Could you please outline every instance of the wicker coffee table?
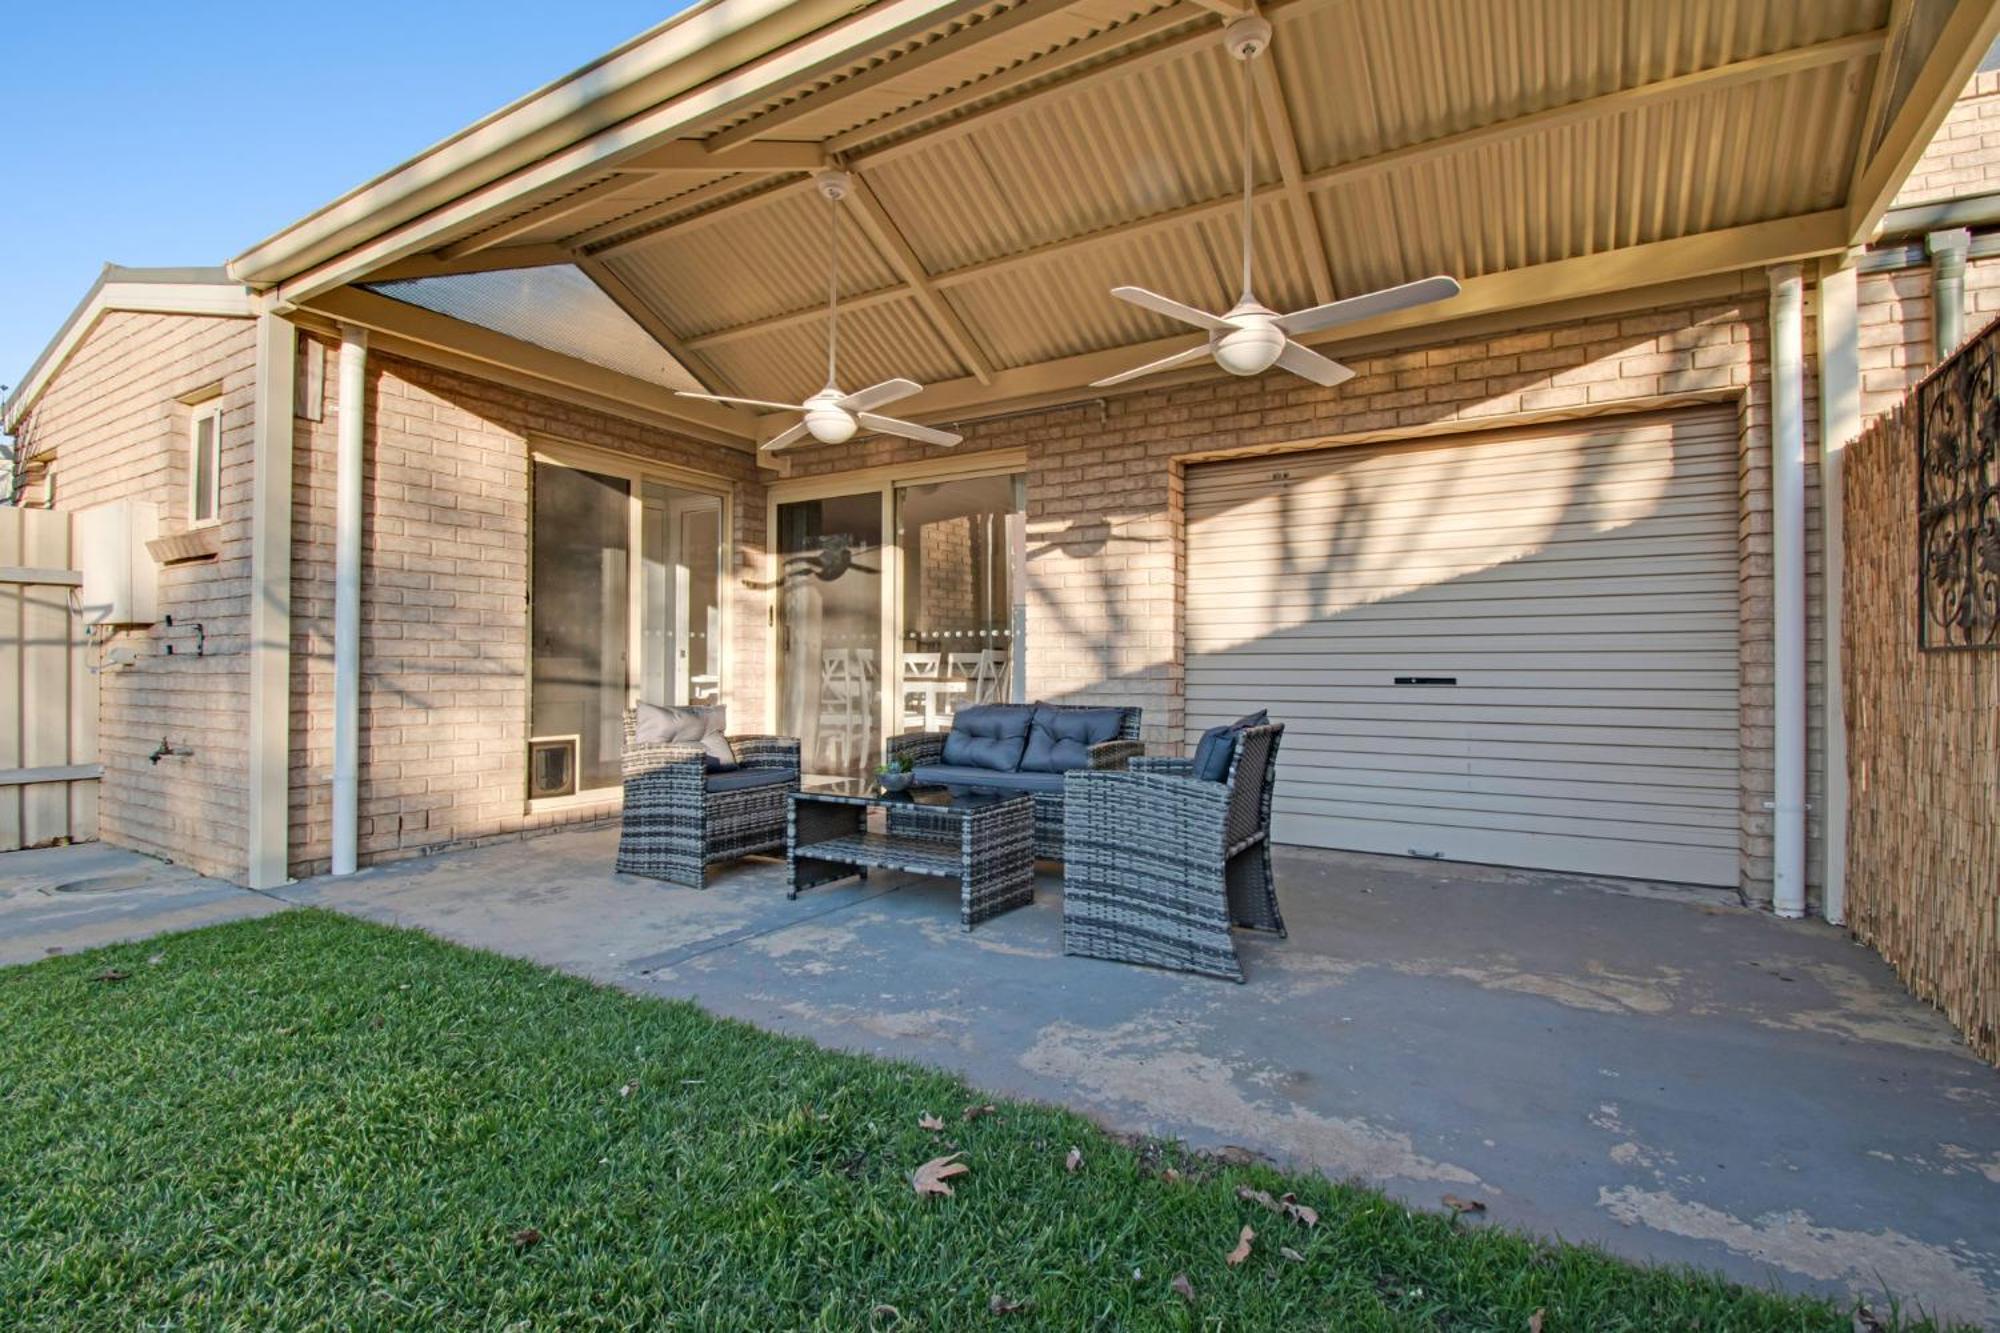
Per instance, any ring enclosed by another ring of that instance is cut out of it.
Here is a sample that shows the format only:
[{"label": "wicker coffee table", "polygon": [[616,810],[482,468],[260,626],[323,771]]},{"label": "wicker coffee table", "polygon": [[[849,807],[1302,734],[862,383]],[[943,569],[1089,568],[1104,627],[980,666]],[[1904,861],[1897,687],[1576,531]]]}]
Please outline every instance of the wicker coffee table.
[{"label": "wicker coffee table", "polygon": [[[1033,901],[1033,801],[1026,793],[955,792],[942,788],[921,788],[901,793],[885,793],[874,782],[859,779],[815,782],[790,793],[787,834],[789,898],[805,889],[884,868],[959,880],[962,924],[968,930],[976,923]],[[868,810],[885,809],[885,832],[868,831]]]}]

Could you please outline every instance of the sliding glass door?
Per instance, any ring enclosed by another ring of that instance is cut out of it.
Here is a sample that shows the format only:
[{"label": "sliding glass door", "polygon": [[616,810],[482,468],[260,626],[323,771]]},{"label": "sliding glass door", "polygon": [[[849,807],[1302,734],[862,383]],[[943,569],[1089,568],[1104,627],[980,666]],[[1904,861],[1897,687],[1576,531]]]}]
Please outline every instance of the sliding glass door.
[{"label": "sliding glass door", "polygon": [[630,525],[631,485],[628,479],[537,461],[533,472],[533,533],[531,571],[530,711],[531,717],[531,794],[554,796],[618,784],[630,656]]},{"label": "sliding glass door", "polygon": [[901,586],[897,694],[899,730],[936,730],[946,726],[956,707],[1016,699],[1018,554],[1023,546],[1022,478],[1015,473],[906,484],[896,487],[897,571]]},{"label": "sliding glass door", "polygon": [[775,508],[778,730],[801,739],[802,761],[807,773],[830,776],[865,774],[878,761],[881,748],[881,690],[883,514],[881,493],[872,491],[780,503]]},{"label": "sliding glass door", "polygon": [[531,799],[565,797],[619,786],[624,713],[636,698],[657,704],[720,703],[726,682],[723,658],[724,507],[722,497],[651,477],[537,454],[532,468],[528,794]]},{"label": "sliding glass door", "polygon": [[808,775],[861,776],[880,760],[885,733],[943,729],[960,706],[1020,698],[1024,673],[1019,597],[1025,553],[1024,486],[1020,474],[998,473],[937,479],[890,480],[844,492],[789,499],[774,503],[776,724],[781,733],[799,736]]}]

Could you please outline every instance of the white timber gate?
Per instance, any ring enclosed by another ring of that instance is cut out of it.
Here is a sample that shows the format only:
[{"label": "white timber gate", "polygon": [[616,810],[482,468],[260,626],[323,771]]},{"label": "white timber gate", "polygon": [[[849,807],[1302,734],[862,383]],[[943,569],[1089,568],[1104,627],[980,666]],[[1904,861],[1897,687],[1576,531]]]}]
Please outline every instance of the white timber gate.
[{"label": "white timber gate", "polygon": [[70,516],[61,512],[0,506],[0,852],[96,838],[100,766],[97,746],[98,694],[74,601],[81,582],[73,557]]},{"label": "white timber gate", "polygon": [[1279,842],[1577,872],[1733,886],[1739,877],[1739,602],[1737,421],[1733,409],[1700,410],[1390,444],[1360,445],[1189,466],[1187,478],[1187,692],[1190,733],[1262,707],[1287,726],[1273,811]]}]

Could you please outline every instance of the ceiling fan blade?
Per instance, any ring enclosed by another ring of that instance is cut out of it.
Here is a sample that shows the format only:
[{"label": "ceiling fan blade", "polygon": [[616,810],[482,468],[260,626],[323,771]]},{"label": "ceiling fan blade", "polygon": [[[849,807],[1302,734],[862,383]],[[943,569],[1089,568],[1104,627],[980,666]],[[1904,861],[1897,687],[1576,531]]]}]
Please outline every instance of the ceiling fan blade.
[{"label": "ceiling fan blade", "polygon": [[904,378],[894,378],[845,396],[836,404],[845,410],[858,413],[891,403],[920,392],[923,386],[914,381]]},{"label": "ceiling fan blade", "polygon": [[859,412],[856,417],[862,427],[880,433],[943,447],[954,447],[963,440],[961,435],[867,412]]},{"label": "ceiling fan blade", "polygon": [[1334,387],[1354,377],[1355,372],[1341,363],[1336,362],[1293,341],[1288,340],[1276,363],[1280,367],[1324,387]]},{"label": "ceiling fan blade", "polygon": [[1275,322],[1287,334],[1295,335],[1325,329],[1340,324],[1452,297],[1462,290],[1455,278],[1439,275],[1282,315]]},{"label": "ceiling fan blade", "polygon": [[802,421],[761,445],[763,451],[782,451],[799,443],[808,437],[806,424]]},{"label": "ceiling fan blade", "polygon": [[1150,374],[1180,367],[1208,357],[1210,349],[1207,343],[1202,343],[1186,350],[1147,364],[1094,381],[1091,387],[1108,387]]},{"label": "ceiling fan blade", "polygon": [[1111,288],[1112,296],[1187,324],[1213,332],[1227,332],[1232,326],[1218,316],[1186,305],[1145,289],[1129,286]]},{"label": "ceiling fan blade", "polygon": [[772,410],[801,411],[806,410],[801,404],[792,404],[690,391],[677,391],[677,395],[702,400],[730,404],[735,404]]}]

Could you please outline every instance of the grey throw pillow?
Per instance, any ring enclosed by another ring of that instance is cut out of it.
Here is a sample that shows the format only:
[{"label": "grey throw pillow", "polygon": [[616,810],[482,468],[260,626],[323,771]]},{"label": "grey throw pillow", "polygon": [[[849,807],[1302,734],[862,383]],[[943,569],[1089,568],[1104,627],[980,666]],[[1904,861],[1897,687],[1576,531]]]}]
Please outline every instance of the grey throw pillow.
[{"label": "grey throw pillow", "polygon": [[731,771],[739,766],[726,734],[726,706],[661,706],[640,702],[636,707],[635,740],[641,743],[676,744],[700,744],[705,752],[705,768],[711,772]]}]

